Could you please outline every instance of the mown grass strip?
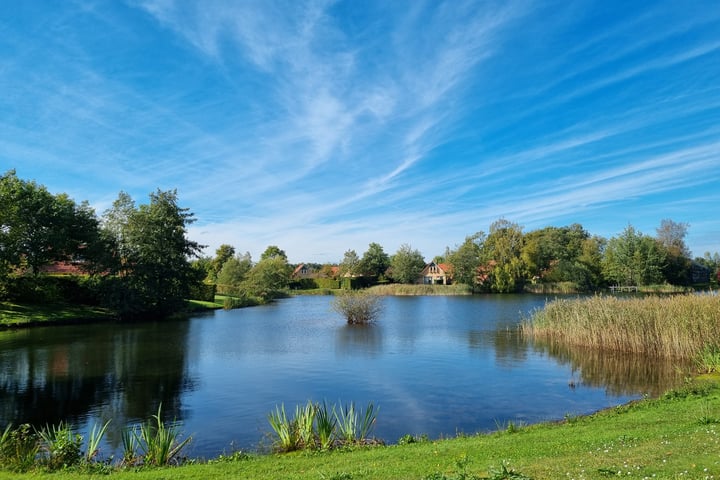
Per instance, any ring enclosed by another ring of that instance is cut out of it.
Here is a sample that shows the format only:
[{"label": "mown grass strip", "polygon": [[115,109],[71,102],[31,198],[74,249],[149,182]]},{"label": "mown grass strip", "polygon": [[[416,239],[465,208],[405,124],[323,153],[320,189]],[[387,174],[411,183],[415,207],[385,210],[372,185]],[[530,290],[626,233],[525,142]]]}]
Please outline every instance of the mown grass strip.
[{"label": "mown grass strip", "polygon": [[0,326],[11,327],[50,323],[61,323],[106,320],[111,320],[116,317],[111,310],[98,307],[80,305],[60,304],[19,304],[8,302],[0,302]]}]

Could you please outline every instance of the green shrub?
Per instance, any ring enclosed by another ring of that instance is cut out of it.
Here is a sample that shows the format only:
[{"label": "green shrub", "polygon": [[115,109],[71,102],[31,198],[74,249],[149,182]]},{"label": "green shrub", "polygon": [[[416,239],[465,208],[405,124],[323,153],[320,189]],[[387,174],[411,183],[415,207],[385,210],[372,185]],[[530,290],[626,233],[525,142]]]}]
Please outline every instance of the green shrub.
[{"label": "green shrub", "polygon": [[48,469],[52,471],[74,466],[79,464],[83,457],[81,449],[83,439],[81,435],[73,431],[72,427],[68,423],[61,422],[56,426],[47,426],[39,432],[40,441],[40,451],[43,456],[43,460]]},{"label": "green shrub", "polygon": [[34,429],[28,424],[24,424],[14,429],[9,424],[0,437],[0,464],[14,471],[23,472],[31,468],[34,464],[39,451],[39,441],[38,436]]},{"label": "green shrub", "polygon": [[348,292],[333,298],[332,307],[335,311],[344,316],[348,324],[367,324],[376,321],[379,316],[382,312],[382,304],[379,296],[365,292]]}]

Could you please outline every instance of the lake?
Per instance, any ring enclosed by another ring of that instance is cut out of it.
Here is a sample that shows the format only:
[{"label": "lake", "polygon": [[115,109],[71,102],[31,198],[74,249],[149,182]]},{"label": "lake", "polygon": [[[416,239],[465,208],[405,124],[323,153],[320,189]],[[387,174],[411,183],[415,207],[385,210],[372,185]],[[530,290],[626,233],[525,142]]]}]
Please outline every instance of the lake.
[{"label": "lake", "polygon": [[120,448],[122,429],[150,418],[162,402],[163,418],[180,422],[183,433],[194,437],[187,452],[192,456],[209,458],[234,449],[257,450],[269,445],[267,414],[282,403],[290,410],[309,400],[339,404],[353,401],[362,408],[372,401],[379,410],[374,435],[392,444],[406,433],[436,438],[496,430],[512,423],[520,425],[584,414],[648,395],[655,396],[683,380],[673,364],[650,359],[539,345],[520,338],[516,328],[522,317],[545,304],[546,297],[531,295],[486,295],[482,296],[383,297],[384,310],[377,324],[351,327],[331,308],[332,296],[297,296],[259,307],[204,313],[187,319],[139,324],[102,324],[38,328],[0,332],[0,426],[29,422],[39,426],[67,420],[84,432],[93,424],[112,418],[103,453],[106,457]]}]

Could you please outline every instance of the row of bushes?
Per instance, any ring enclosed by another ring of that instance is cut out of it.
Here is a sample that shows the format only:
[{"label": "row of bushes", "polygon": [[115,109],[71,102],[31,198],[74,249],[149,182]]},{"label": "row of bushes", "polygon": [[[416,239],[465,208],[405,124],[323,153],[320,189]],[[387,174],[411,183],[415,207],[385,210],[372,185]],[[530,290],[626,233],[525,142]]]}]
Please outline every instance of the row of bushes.
[{"label": "row of bushes", "polygon": [[8,300],[23,303],[54,303],[58,302],[75,303],[89,305],[100,305],[100,286],[97,278],[81,276],[65,276],[41,275],[39,276],[11,276],[5,279],[4,286],[5,296]]},{"label": "row of bushes", "polygon": [[343,277],[341,278],[304,278],[295,280],[290,283],[289,288],[293,290],[303,290],[326,289],[333,290],[337,289],[354,290],[367,288],[376,284],[377,280],[373,277]]}]

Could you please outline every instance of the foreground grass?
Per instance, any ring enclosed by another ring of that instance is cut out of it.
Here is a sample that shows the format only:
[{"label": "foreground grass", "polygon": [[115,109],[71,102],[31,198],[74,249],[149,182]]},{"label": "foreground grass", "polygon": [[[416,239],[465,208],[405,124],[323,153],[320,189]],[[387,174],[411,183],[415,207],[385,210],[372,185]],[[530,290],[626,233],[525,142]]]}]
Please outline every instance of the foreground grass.
[{"label": "foreground grass", "polygon": [[0,327],[26,326],[38,324],[63,323],[86,321],[110,320],[114,318],[113,312],[107,309],[81,305],[59,304],[19,304],[7,302],[0,302]]},{"label": "foreground grass", "polygon": [[623,298],[600,296],[582,299],[556,300],[546,305],[544,309],[535,311],[529,320],[524,322],[522,328],[526,335],[560,344],[581,346],[601,350],[629,352],[661,357],[690,359],[695,357],[706,348],[720,343],[720,295],[677,295],[663,297]]},{"label": "foreground grass", "polygon": [[[563,422],[529,426],[509,426],[499,433],[384,447],[362,448],[356,450],[257,456],[236,455],[237,461],[220,461],[176,467],[114,472],[108,475],[61,472],[48,477],[59,480],[74,478],[153,479],[291,479],[306,480],[439,479],[454,480],[480,478],[523,478],[493,475],[503,467],[533,479],[604,479],[609,477],[675,479],[720,479],[720,389],[717,378],[692,384],[656,400],[646,400],[615,408],[585,417],[572,417]],[[14,474],[0,471],[0,478],[37,478],[40,473]]]}]

